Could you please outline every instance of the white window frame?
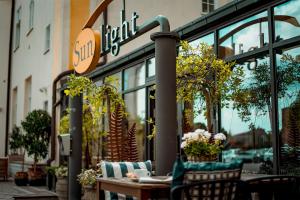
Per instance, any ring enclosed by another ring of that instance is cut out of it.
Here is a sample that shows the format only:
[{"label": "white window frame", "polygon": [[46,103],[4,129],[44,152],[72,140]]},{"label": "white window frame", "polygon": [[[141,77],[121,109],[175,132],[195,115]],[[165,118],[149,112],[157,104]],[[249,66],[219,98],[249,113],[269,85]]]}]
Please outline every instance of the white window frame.
[{"label": "white window frame", "polygon": [[[215,0],[202,0],[202,12],[205,14],[213,11],[214,10],[215,10],[216,3]],[[210,7],[213,6],[213,8],[211,11]],[[206,7],[206,10],[203,9]]]},{"label": "white window frame", "polygon": [[28,34],[30,33],[33,28],[34,20],[34,0],[31,0],[29,6],[29,29]]},{"label": "white window frame", "polygon": [[16,14],[16,22],[15,27],[16,25],[15,30],[16,30],[15,33],[15,50],[17,50],[18,49],[20,45],[21,29],[21,6],[17,9]]},{"label": "white window frame", "polygon": [[50,24],[46,26],[45,35],[45,50],[44,54],[46,54],[50,49],[50,47],[51,43],[50,45],[51,39],[51,24]]}]

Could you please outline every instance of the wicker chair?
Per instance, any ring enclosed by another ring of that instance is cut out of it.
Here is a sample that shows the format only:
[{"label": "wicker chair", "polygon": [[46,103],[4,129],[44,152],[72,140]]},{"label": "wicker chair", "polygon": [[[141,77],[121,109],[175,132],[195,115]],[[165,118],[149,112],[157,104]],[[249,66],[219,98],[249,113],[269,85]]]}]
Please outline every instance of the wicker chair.
[{"label": "wicker chair", "polygon": [[274,175],[275,176],[271,176],[261,177],[245,181],[248,194],[252,194],[246,199],[265,200],[299,200],[300,198],[300,193],[299,178],[292,176]]},{"label": "wicker chair", "polygon": [[197,199],[206,200],[232,200],[236,199],[238,191],[239,190],[242,183],[241,181],[232,179],[225,179],[220,180],[216,180],[204,181],[196,182],[189,184],[185,184],[172,188],[171,193],[171,199],[174,200],[186,199],[189,200],[199,200]]}]

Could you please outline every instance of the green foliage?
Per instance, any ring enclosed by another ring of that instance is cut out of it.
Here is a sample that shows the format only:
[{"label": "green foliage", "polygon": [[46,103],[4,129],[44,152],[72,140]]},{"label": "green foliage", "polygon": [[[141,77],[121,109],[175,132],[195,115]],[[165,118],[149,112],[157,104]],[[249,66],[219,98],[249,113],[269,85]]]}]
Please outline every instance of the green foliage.
[{"label": "green foliage", "polygon": [[190,142],[184,149],[184,151],[187,155],[194,156],[200,156],[198,155],[210,157],[216,155],[221,152],[222,148],[221,147],[210,143],[206,143],[198,141],[192,141],[194,142]]},{"label": "green foliage", "polygon": [[[243,121],[250,121],[252,112],[250,111],[254,109],[257,115],[264,115],[267,113],[271,114],[272,109],[271,96],[272,95],[271,88],[271,70],[270,66],[268,62],[264,62],[255,67],[251,74],[251,82],[243,85],[240,88],[233,97],[234,103],[234,108],[238,110],[239,115]],[[280,66],[277,67],[277,82],[278,98],[282,98],[286,96],[288,91],[289,86],[295,83],[300,81],[300,74],[299,70],[300,64],[294,57],[288,54],[283,54],[280,61]]]},{"label": "green foliage", "polygon": [[70,121],[69,116],[70,118],[69,113],[68,111],[68,114],[63,116],[60,120],[59,130],[59,134],[63,134],[70,133],[69,126]]},{"label": "green foliage", "polygon": [[194,110],[187,113],[197,115],[204,113],[207,119],[208,128],[211,126],[212,112],[213,107],[220,103],[222,107],[227,105],[229,101],[238,90],[244,76],[243,71],[241,67],[237,67],[233,70],[234,63],[229,63],[217,58],[214,54],[212,47],[204,43],[200,43],[197,47],[193,47],[186,41],[181,41],[181,46],[182,48],[176,60],[177,88],[177,100],[180,102],[187,102],[192,104],[196,98],[200,100],[199,104],[194,106]]},{"label": "green foliage", "polygon": [[39,159],[43,159],[46,158],[48,151],[49,138],[51,129],[51,118],[47,112],[43,110],[34,110],[28,114],[24,121],[20,122],[26,134],[24,135],[25,147],[29,156],[33,156],[35,164]]},{"label": "green foliage", "polygon": [[11,136],[9,140],[10,148],[12,151],[12,153],[16,154],[18,150],[22,149],[24,146],[24,137],[21,132],[20,127],[16,126],[14,126],[12,132]]}]

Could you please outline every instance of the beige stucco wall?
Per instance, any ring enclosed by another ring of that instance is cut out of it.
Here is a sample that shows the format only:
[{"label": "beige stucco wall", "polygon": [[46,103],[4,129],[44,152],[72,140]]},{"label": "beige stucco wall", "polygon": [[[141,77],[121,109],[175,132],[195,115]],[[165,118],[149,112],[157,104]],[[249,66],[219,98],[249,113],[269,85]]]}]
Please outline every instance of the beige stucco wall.
[{"label": "beige stucco wall", "polygon": [[[202,11],[202,1],[196,0],[190,0],[186,1],[178,0],[129,0],[125,1],[126,21],[130,21],[132,13],[135,12],[140,16],[137,20],[137,24],[138,26],[151,19],[158,15],[163,15],[167,17],[169,21],[171,30],[173,30],[186,24],[204,15]],[[151,41],[150,37],[151,33],[157,32],[160,28],[155,28],[147,33],[122,46],[119,55],[115,57],[108,53],[108,62],[112,61],[124,55],[125,55]],[[108,23],[112,28],[115,27],[120,26],[120,12],[123,7],[123,1],[113,1],[108,8]],[[233,0],[216,0],[215,7],[217,8]],[[99,20],[94,27],[100,31],[100,25]],[[97,5],[98,0],[91,0],[91,5]],[[94,9],[90,8],[91,12]]]},{"label": "beige stucco wall", "polygon": [[6,126],[7,98],[8,73],[9,51],[10,26],[11,20],[11,0],[0,0],[0,55],[0,157],[4,156],[5,154],[5,149],[6,129],[5,131]]}]

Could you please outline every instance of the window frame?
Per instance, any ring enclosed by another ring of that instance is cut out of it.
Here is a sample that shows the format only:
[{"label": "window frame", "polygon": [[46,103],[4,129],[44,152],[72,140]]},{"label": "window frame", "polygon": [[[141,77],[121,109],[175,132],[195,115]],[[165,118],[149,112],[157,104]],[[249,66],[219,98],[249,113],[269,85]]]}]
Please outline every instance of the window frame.
[{"label": "window frame", "polygon": [[50,51],[51,41],[51,24],[49,24],[46,26],[45,33],[45,47],[44,54],[45,54]]},{"label": "window frame", "polygon": [[29,6],[29,18],[28,31],[27,36],[32,32],[34,23],[34,9],[35,5],[34,0],[31,0]]}]

